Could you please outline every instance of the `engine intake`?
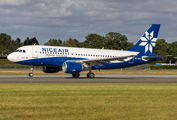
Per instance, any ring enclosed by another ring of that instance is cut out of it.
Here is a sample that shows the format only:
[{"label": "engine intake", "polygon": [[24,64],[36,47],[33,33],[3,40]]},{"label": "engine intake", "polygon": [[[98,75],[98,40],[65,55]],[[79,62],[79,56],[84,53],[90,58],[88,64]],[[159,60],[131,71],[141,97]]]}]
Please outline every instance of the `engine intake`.
[{"label": "engine intake", "polygon": [[62,68],[63,72],[68,73],[78,73],[82,71],[83,69],[83,67],[81,63],[68,62],[64,62],[62,66]]},{"label": "engine intake", "polygon": [[55,73],[60,71],[62,69],[58,67],[50,67],[42,66],[42,71],[46,73]]}]

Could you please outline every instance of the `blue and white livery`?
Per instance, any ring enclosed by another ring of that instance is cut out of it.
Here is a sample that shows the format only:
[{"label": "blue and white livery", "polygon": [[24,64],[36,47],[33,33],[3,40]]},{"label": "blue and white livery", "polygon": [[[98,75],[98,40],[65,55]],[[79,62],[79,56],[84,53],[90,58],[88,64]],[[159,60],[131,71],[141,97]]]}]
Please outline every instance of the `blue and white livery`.
[{"label": "blue and white livery", "polygon": [[[152,24],[151,26],[144,34],[140,39],[132,48],[127,51],[99,49],[77,48],[72,47],[50,46],[35,45],[25,46],[19,48],[14,52],[9,55],[8,56],[8,60],[17,63],[25,65],[36,66],[42,66],[42,71],[47,73],[51,73],[58,72],[62,70],[66,73],[71,73],[73,77],[77,78],[81,75],[79,73],[82,71],[88,70],[89,72],[87,75],[88,78],[94,78],[95,76],[93,72],[92,74],[92,69],[112,69],[128,67],[147,63],[159,60],[163,59],[161,58],[164,57],[168,57],[166,56],[161,56],[153,54],[153,52],[156,42],[160,26],[159,24]],[[31,78],[33,75],[33,67],[31,67],[31,73],[28,74]]]}]

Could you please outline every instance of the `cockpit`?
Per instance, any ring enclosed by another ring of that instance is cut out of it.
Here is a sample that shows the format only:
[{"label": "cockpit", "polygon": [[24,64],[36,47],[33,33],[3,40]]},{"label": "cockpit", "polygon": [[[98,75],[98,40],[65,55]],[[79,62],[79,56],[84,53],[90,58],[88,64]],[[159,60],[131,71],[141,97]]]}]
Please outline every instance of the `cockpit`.
[{"label": "cockpit", "polygon": [[13,52],[15,52],[26,53],[26,51],[24,50],[18,49]]}]

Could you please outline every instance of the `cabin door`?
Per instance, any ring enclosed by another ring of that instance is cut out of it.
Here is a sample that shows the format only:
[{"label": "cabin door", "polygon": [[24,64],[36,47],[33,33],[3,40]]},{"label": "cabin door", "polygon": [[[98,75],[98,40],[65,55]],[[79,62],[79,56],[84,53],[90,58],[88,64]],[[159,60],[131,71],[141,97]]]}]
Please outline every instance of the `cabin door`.
[{"label": "cabin door", "polygon": [[34,58],[38,58],[38,54],[37,47],[33,47],[32,50],[32,57]]}]

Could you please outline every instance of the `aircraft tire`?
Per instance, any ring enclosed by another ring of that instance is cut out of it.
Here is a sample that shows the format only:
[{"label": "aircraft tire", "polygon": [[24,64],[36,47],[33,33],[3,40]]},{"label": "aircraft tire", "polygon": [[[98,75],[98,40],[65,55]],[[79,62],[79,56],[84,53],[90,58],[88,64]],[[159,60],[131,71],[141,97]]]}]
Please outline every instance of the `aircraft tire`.
[{"label": "aircraft tire", "polygon": [[72,74],[73,78],[79,78],[80,74],[79,73],[76,73]]},{"label": "aircraft tire", "polygon": [[88,73],[87,76],[87,78],[94,78],[95,76],[95,74],[93,73]]},{"label": "aircraft tire", "polygon": [[87,78],[89,78],[90,74],[89,72],[87,75]]},{"label": "aircraft tire", "polygon": [[35,75],[33,73],[29,73],[29,77],[33,77]]}]

